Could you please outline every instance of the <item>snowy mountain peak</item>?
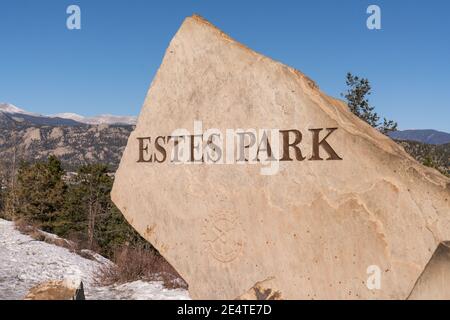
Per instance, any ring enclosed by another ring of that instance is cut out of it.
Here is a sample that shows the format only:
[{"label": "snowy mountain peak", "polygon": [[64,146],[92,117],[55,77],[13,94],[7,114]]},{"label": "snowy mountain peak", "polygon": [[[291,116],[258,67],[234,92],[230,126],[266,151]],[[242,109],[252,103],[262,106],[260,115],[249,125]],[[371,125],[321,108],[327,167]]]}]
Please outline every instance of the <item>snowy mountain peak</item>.
[{"label": "snowy mountain peak", "polygon": [[48,116],[54,118],[59,118],[68,119],[76,121],[87,124],[95,125],[102,124],[122,124],[133,125],[137,122],[137,117],[133,116],[120,116],[108,114],[104,114],[91,117],[85,117],[75,113],[61,113],[57,114]]},{"label": "snowy mountain peak", "polygon": [[57,114],[47,116],[53,118],[58,118],[69,119],[81,122],[84,122],[81,120],[83,120],[86,118],[80,115],[75,113],[59,113]]},{"label": "snowy mountain peak", "polygon": [[1,112],[10,113],[31,114],[20,108],[12,104],[6,103],[0,103],[0,110]]},{"label": "snowy mountain peak", "polygon": [[102,114],[104,115],[100,115],[90,118],[85,119],[93,124],[99,124],[103,123],[110,124],[119,123],[124,124],[128,124],[133,125],[131,124],[136,124],[137,118],[138,117],[132,116],[120,116],[108,114]]}]

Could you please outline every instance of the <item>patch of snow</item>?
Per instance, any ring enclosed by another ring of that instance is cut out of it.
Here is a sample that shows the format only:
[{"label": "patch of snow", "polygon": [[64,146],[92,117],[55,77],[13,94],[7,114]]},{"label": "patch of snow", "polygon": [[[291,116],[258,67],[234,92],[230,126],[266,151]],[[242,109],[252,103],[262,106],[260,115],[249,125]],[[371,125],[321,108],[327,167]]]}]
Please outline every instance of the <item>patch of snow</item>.
[{"label": "patch of snow", "polygon": [[139,280],[140,281],[136,281],[118,285],[113,285],[105,287],[98,287],[90,288],[90,298],[98,300],[185,300],[189,299],[187,292],[183,289],[165,289],[161,281],[156,281],[148,282]]},{"label": "patch of snow", "polygon": [[83,281],[86,299],[189,299],[187,291],[183,289],[167,289],[163,287],[162,282],[158,281],[147,282],[143,281],[137,281],[120,285],[114,285],[102,287],[95,286],[94,278],[100,267],[112,262],[96,253],[92,253],[95,257],[96,261],[84,258],[72,252],[65,248],[44,242],[35,240],[29,236],[23,234],[16,230],[13,222],[0,219],[0,299],[23,299],[31,287],[43,282],[51,280],[77,281],[79,278]]}]

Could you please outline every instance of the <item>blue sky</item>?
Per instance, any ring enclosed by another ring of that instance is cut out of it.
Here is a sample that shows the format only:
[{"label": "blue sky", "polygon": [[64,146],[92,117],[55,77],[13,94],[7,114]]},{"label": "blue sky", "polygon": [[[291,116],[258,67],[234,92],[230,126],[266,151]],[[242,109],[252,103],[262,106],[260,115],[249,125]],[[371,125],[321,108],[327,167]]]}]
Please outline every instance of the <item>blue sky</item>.
[{"label": "blue sky", "polygon": [[[316,81],[323,91],[337,98],[345,88],[345,75],[347,71],[369,78],[373,87],[371,101],[381,115],[398,121],[401,129],[418,128],[431,128],[450,132],[450,1],[444,0],[425,1],[413,0],[378,1],[352,0],[287,1],[241,0],[182,0],[178,1],[98,0],[79,1],[51,0],[40,1],[0,0],[0,102],[8,102],[33,112],[48,114],[63,112],[74,112],[86,115],[106,113],[138,115],[146,93],[170,40],[186,16],[198,13],[236,39],[257,51],[300,70]],[[370,30],[366,28],[366,9],[370,3],[380,5],[382,15],[382,30]],[[66,9],[71,3],[81,7],[81,30],[67,30],[66,25]]]}]

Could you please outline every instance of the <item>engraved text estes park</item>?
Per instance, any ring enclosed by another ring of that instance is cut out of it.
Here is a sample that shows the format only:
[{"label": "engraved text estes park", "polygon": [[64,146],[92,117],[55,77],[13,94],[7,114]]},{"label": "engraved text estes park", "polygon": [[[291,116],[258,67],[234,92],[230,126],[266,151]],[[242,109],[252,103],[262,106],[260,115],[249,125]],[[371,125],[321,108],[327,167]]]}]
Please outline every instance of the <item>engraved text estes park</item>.
[{"label": "engraved text estes park", "polygon": [[178,129],[167,135],[137,137],[138,148],[137,163],[162,163],[167,162],[175,164],[259,164],[267,166],[261,169],[261,175],[272,175],[278,172],[279,162],[292,161],[344,160],[332,146],[331,139],[338,129],[334,127],[318,128],[310,128],[304,133],[297,129],[227,129],[223,131],[216,129],[209,129],[203,132],[201,122],[194,121],[194,134],[185,129]]}]

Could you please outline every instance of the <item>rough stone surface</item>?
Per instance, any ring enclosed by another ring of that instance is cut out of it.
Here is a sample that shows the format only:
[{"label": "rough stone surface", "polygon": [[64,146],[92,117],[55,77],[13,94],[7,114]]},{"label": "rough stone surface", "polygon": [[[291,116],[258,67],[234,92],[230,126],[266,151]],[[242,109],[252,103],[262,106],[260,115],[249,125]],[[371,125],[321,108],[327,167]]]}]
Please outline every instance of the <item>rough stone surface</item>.
[{"label": "rough stone surface", "polygon": [[[260,283],[268,283],[269,289],[283,299],[407,299],[440,242],[450,240],[450,180],[439,173],[416,162],[397,144],[354,116],[343,102],[325,95],[312,81],[298,71],[257,53],[238,43],[197,15],[186,19],[171,42],[147,95],[135,131],[131,134],[117,173],[112,195],[114,201],[134,228],[158,249],[188,283],[191,297],[205,299],[234,299],[243,295]],[[338,128],[327,140],[343,161],[302,161],[280,162],[280,172],[275,175],[260,175],[260,165],[176,165],[169,163],[138,163],[139,146],[137,138],[170,135],[177,127],[192,130],[194,120],[202,120],[204,128],[263,128],[300,129],[304,136],[301,147],[306,157],[311,156],[311,128]],[[373,290],[367,288],[367,267],[377,265],[381,271],[381,288]]]},{"label": "rough stone surface", "polygon": [[40,284],[30,289],[24,300],[85,300],[83,285],[81,281],[55,280],[51,280]]}]

